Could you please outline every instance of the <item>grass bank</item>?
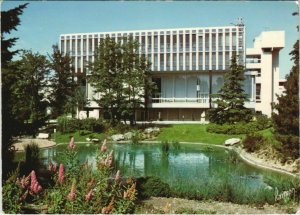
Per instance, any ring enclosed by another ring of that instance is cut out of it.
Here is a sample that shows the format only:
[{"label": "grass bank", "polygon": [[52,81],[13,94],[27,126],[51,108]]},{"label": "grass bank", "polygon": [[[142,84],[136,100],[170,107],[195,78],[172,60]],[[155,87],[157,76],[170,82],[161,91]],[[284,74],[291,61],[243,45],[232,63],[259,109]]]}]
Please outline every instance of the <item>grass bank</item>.
[{"label": "grass bank", "polygon": [[101,140],[105,138],[105,134],[103,133],[97,133],[85,132],[77,131],[75,132],[63,134],[61,132],[57,132],[51,135],[51,139],[52,137],[54,139],[56,143],[66,143],[70,141],[71,136],[73,136],[76,142],[85,142],[87,141],[86,138],[96,138]]},{"label": "grass bank", "polygon": [[244,135],[232,135],[222,134],[210,133],[206,131],[207,125],[184,124],[183,124],[179,124],[175,125],[169,125],[171,126],[161,128],[161,131],[157,137],[156,140],[162,141],[166,141],[166,140],[170,141],[197,142],[212,144],[216,144],[218,145],[223,144],[225,140],[236,137],[239,138],[243,138],[246,136]]}]

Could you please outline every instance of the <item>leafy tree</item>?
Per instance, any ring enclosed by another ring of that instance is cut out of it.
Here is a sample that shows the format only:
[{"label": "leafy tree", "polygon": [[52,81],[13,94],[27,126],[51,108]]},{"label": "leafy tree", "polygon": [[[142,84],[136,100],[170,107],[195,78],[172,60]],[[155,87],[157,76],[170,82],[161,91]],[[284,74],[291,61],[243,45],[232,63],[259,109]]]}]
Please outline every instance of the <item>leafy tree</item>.
[{"label": "leafy tree", "polygon": [[[145,98],[146,92],[151,91],[150,85],[151,87],[151,82],[149,81],[150,65],[146,59],[144,55],[140,56],[138,51],[139,47],[139,43],[129,36],[127,43],[122,47],[123,51],[123,57],[122,71],[124,74],[124,78],[123,83],[126,83],[125,87],[123,90],[123,94],[125,98],[124,104],[122,108],[122,116],[129,119],[131,124],[135,124],[135,114],[137,109],[145,105],[144,100],[149,98]],[[148,87],[148,91],[146,91]]]},{"label": "leafy tree", "polygon": [[290,54],[294,63],[290,73],[286,77],[285,90],[285,94],[278,96],[278,103],[273,106],[277,112],[272,114],[272,118],[274,126],[276,139],[282,143],[282,148],[280,149],[286,156],[291,157],[295,159],[299,157],[299,93],[299,44],[299,39],[294,45],[292,52]]},{"label": "leafy tree", "polygon": [[122,80],[123,80],[121,68],[122,51],[120,42],[116,43],[113,39],[107,38],[100,42],[99,46],[96,50],[94,63],[91,66],[91,74],[89,78],[91,85],[94,89],[94,92],[101,94],[100,98],[93,98],[103,109],[104,113],[108,115],[112,124],[116,120],[120,121],[121,115],[120,105],[124,99],[122,97],[122,93],[123,85]]},{"label": "leafy tree", "polygon": [[146,60],[145,56],[139,55],[138,50],[139,44],[130,37],[128,38],[123,38],[123,44],[114,40],[110,38],[106,38],[100,43],[99,47],[96,51],[94,63],[91,66],[91,75],[89,78],[95,93],[100,93],[100,98],[95,100],[109,117],[112,124],[117,121],[121,121],[121,119],[130,120],[131,124],[135,124],[135,118],[134,116],[137,109],[143,107],[147,86],[151,86],[149,79],[149,64]]},{"label": "leafy tree", "polygon": [[232,124],[236,122],[242,122],[240,121],[249,122],[252,118],[252,111],[244,107],[244,102],[246,101],[247,97],[246,93],[245,93],[243,88],[242,81],[244,81],[244,69],[242,65],[238,65],[236,58],[237,57],[233,57],[231,61],[231,65],[229,71],[225,73],[224,78],[224,84],[216,96],[218,99],[214,102],[218,106],[215,108],[210,110],[209,115],[209,120],[214,123],[221,124],[227,123]]},{"label": "leafy tree", "polygon": [[7,11],[1,11],[1,72],[2,86],[1,90],[2,96],[2,171],[4,178],[11,167],[10,162],[13,158],[12,137],[19,133],[20,127],[20,122],[16,120],[16,118],[12,111],[12,91],[11,87],[13,83],[17,80],[14,74],[13,68],[10,64],[13,57],[19,50],[10,50],[15,44],[18,38],[6,38],[13,30],[17,30],[17,27],[20,23],[20,16],[28,4],[23,4]]},{"label": "leafy tree", "polygon": [[72,60],[68,54],[61,53],[57,45],[53,45],[53,52],[50,58],[51,64],[50,62],[50,67],[54,73],[51,79],[51,97],[52,113],[55,118],[66,113],[70,100],[74,95],[76,84],[74,80],[74,75],[72,67]]},{"label": "leafy tree", "polygon": [[35,53],[35,54],[30,51],[24,51],[20,59],[14,63],[16,69],[15,71],[17,75],[18,79],[13,85],[12,88],[14,89],[13,93],[15,100],[13,107],[14,114],[20,119],[23,120],[31,121],[32,132],[36,132],[39,127],[45,122],[46,118],[46,108],[48,104],[47,91],[48,88],[47,77],[49,73],[49,63],[45,56]]}]

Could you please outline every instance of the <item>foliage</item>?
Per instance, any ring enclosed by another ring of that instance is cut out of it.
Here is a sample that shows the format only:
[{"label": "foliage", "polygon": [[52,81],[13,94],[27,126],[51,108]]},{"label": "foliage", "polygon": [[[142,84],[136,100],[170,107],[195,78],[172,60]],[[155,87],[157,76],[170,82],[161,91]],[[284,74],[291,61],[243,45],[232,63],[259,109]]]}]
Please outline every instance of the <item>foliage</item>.
[{"label": "foliage", "polygon": [[95,61],[90,67],[91,73],[89,80],[96,93],[98,93],[102,96],[99,99],[93,98],[104,110],[104,116],[110,120],[110,123],[114,124],[123,120],[130,120],[131,124],[135,124],[135,112],[137,108],[141,108],[146,94],[150,89],[145,90],[151,86],[151,81],[149,81],[149,64],[144,56],[138,54],[139,44],[131,37],[127,38],[123,38],[124,43],[119,42],[115,42],[115,40],[108,37],[101,41],[99,46],[95,54]]},{"label": "foliage", "polygon": [[247,152],[254,152],[256,151],[264,145],[266,140],[262,135],[258,134],[251,133],[253,134],[247,134],[246,138],[243,141],[243,146]]},{"label": "foliage", "polygon": [[19,79],[14,82],[12,86],[14,99],[13,111],[18,118],[23,121],[31,121],[33,132],[37,132],[37,130],[46,120],[46,108],[49,101],[47,97],[47,92],[48,88],[47,77],[49,73],[48,61],[45,56],[29,51],[24,51],[21,56],[21,59],[15,62],[14,63],[16,69],[15,72],[15,76]]},{"label": "foliage", "polygon": [[282,143],[279,149],[281,153],[288,157],[295,159],[299,157],[299,93],[299,41],[298,39],[294,46],[292,51],[290,54],[294,63],[290,73],[286,78],[287,80],[284,86],[285,88],[285,93],[278,97],[278,103],[273,106],[277,112],[272,113],[272,117],[275,131],[275,135],[277,140]]},{"label": "foliage", "polygon": [[40,154],[40,150],[37,144],[33,142],[25,146],[25,166],[28,171],[29,169],[29,173],[32,170],[37,170],[38,167],[40,163],[39,164]]},{"label": "foliage", "polygon": [[67,111],[67,105],[70,101],[73,96],[74,98],[75,87],[76,89],[76,83],[74,79],[75,77],[74,73],[71,72],[73,71],[72,64],[72,60],[68,53],[66,54],[61,53],[57,45],[52,46],[53,52],[50,58],[51,64],[50,62],[50,67],[54,73],[51,79],[50,78],[51,84],[51,102],[53,114],[53,117],[56,117],[66,113]]},{"label": "foliage", "polygon": [[172,194],[171,190],[168,184],[161,181],[158,177],[149,176],[147,177],[142,177],[137,179],[137,183],[138,197],[139,199],[143,199],[148,198],[152,196],[159,197],[170,197]]},{"label": "foliage", "polygon": [[242,65],[238,65],[235,55],[231,61],[231,65],[229,71],[225,73],[224,78],[224,84],[220,90],[217,95],[213,95],[218,98],[213,102],[218,106],[209,111],[209,118],[210,122],[218,124],[222,124],[227,123],[232,124],[238,122],[249,122],[252,118],[252,111],[244,107],[244,104],[247,99],[247,96],[242,87],[242,82],[244,79],[244,69]]},{"label": "foliage", "polygon": [[20,122],[15,115],[12,110],[14,103],[14,99],[12,85],[18,79],[14,74],[14,69],[11,64],[11,61],[14,55],[18,53],[18,50],[10,50],[15,44],[18,38],[6,38],[7,35],[11,34],[13,30],[17,30],[17,27],[20,23],[20,17],[28,4],[27,3],[18,6],[18,7],[5,11],[1,11],[1,82],[2,86],[1,88],[2,110],[2,132],[2,141],[2,175],[5,179],[7,173],[12,165],[10,163],[13,159],[14,152],[12,146],[12,137],[16,135],[20,132],[20,125],[24,122]]},{"label": "foliage", "polygon": [[57,130],[63,133],[69,133],[74,132],[78,130],[84,130],[92,132],[103,132],[105,128],[105,123],[100,119],[91,118],[81,119],[82,120],[78,119],[72,118],[65,116],[61,116],[57,118]]},{"label": "foliage", "polygon": [[2,191],[2,199],[3,209],[6,213],[13,214],[18,214],[22,212],[21,209],[23,203],[19,198],[21,195],[21,191],[18,185],[16,184],[17,178],[19,174],[19,166],[16,170],[11,173],[7,181],[3,184]]},{"label": "foliage", "polygon": [[[53,175],[53,185],[47,189],[43,188],[35,189],[38,187],[38,180],[33,172],[31,174],[31,179],[25,176],[17,179],[17,175],[5,183],[5,193],[4,208],[6,212],[11,212],[20,213],[24,209],[23,205],[30,203],[33,205],[40,205],[40,213],[77,214],[84,214],[133,213],[134,211],[137,192],[136,189],[136,183],[131,179],[122,179],[119,171],[115,174],[113,168],[113,152],[108,153],[105,144],[97,151],[97,169],[93,171],[87,160],[84,164],[78,164],[77,149],[73,138],[71,141],[65,153],[66,162],[65,165],[61,163],[57,166],[51,162],[49,168]],[[16,200],[15,206],[21,206],[15,209],[13,207]],[[32,186],[33,181],[37,184],[36,186]],[[11,188],[16,185],[14,190]],[[25,198],[22,197],[26,194]]]}]

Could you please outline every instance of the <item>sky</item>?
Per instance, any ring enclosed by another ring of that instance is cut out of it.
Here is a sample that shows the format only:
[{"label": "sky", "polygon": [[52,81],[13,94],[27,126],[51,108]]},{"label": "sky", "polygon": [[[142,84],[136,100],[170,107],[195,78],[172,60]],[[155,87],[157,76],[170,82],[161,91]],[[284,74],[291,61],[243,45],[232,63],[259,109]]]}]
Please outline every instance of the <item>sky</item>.
[{"label": "sky", "polygon": [[[296,28],[298,22],[299,16],[292,16],[292,13],[298,10],[295,1],[185,1],[167,1],[163,2],[159,1],[144,1],[140,2],[134,1],[129,2],[123,1],[84,1],[36,1],[30,2],[21,17],[21,24],[18,29],[8,36],[18,37],[19,39],[16,44],[15,49],[29,49],[35,52],[46,55],[52,53],[52,45],[59,43],[59,34],[111,31],[152,29],[169,28],[201,27],[218,26],[227,26],[236,22],[238,17],[242,17],[246,27],[246,47],[249,48],[253,47],[253,39],[259,35],[262,31],[273,31],[280,30],[285,31],[285,48],[280,51],[280,78],[284,78],[289,73],[292,66],[289,54],[293,46],[299,35]],[[1,10],[8,10],[26,2],[10,1],[4,1],[1,6]]]}]

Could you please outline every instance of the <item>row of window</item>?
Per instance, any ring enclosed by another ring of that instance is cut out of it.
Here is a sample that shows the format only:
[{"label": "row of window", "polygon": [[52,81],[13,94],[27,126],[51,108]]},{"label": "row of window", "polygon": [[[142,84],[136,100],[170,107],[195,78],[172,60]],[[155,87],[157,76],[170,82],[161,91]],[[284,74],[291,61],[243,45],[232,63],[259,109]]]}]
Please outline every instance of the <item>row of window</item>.
[{"label": "row of window", "polygon": [[76,35],[68,36],[61,36],[61,39],[79,39],[84,38],[82,39],[91,38],[101,38],[108,37],[108,36],[113,38],[118,37],[138,36],[155,35],[175,35],[190,34],[217,33],[221,33],[226,32],[224,33],[235,32],[244,32],[244,27],[240,27],[238,28],[234,27],[232,28],[228,28],[222,29],[224,28],[216,29],[208,29],[190,30],[186,30],[162,31],[138,32],[132,33],[134,32],[128,33],[125,32],[121,33],[100,33],[84,35],[80,35],[74,36]]},{"label": "row of window", "polygon": [[[140,49],[141,53],[150,52],[159,52],[157,51],[165,52],[196,51],[197,45],[198,41],[198,51],[210,51],[223,50],[236,50],[239,46],[239,50],[243,49],[244,43],[243,33],[239,34],[233,33],[230,35],[229,33],[221,34],[205,34],[203,35],[199,35],[197,40],[196,34],[188,35],[157,36],[138,37],[134,39],[137,39],[140,43]],[[97,39],[99,38],[90,39],[83,39],[61,40],[61,51],[64,53],[71,53],[71,55],[93,55],[93,50],[97,50],[96,49],[99,43],[103,38]],[[124,40],[121,38],[116,38],[116,42]]]}]

